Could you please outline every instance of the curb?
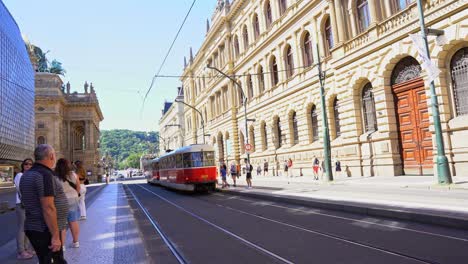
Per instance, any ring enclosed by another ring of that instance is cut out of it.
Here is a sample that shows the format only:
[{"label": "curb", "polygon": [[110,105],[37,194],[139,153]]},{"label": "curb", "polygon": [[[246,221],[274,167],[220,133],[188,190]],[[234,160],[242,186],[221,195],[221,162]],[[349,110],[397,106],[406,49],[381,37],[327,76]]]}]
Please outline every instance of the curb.
[{"label": "curb", "polygon": [[276,202],[280,202],[309,207],[359,214],[396,219],[421,223],[468,230],[468,217],[464,218],[449,216],[450,211],[438,211],[440,214],[434,214],[422,212],[417,212],[409,208],[399,208],[382,205],[351,202],[345,202],[339,203],[332,201],[323,199],[294,197],[293,196],[268,194],[255,192],[242,192],[222,189],[217,189],[218,192],[235,195],[267,200]]}]

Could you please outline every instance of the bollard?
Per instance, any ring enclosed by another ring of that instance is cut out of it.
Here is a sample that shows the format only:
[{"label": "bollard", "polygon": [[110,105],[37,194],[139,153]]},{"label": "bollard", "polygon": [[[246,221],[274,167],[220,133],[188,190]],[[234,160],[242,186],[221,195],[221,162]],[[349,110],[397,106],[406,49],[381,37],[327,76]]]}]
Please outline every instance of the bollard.
[{"label": "bollard", "polygon": [[300,176],[302,177],[303,176],[302,167],[300,169]]}]

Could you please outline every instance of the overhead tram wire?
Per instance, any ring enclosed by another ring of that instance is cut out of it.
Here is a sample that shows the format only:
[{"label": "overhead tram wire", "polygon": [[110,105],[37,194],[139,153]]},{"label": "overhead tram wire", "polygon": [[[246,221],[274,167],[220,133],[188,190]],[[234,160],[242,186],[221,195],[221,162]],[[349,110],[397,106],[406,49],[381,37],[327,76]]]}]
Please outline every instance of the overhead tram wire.
[{"label": "overhead tram wire", "polygon": [[193,1],[182,23],[179,28],[177,33],[172,42],[158,70],[157,74],[154,75],[151,82],[150,86],[147,91],[143,99],[142,107],[141,110],[141,114],[143,111],[146,99],[154,84],[157,77],[159,77],[161,71],[178,37],[190,13],[193,7],[197,0],[193,0]]}]

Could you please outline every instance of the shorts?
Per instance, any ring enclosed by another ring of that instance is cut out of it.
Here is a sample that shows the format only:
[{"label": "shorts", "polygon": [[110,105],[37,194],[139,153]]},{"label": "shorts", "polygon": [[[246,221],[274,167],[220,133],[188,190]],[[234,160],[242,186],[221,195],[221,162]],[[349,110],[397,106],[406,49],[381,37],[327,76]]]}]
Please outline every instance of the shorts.
[{"label": "shorts", "polygon": [[252,174],[251,173],[247,173],[246,176],[247,179],[251,179],[252,178]]},{"label": "shorts", "polygon": [[264,171],[267,172],[268,172],[268,168],[264,168]]},{"label": "shorts", "polygon": [[234,179],[237,175],[237,173],[231,173],[231,175]]},{"label": "shorts", "polygon": [[319,173],[318,172],[319,167],[317,166],[313,166],[313,170],[315,173]]},{"label": "shorts", "polygon": [[78,221],[80,217],[80,213],[78,209],[79,208],[76,208],[72,210],[69,210],[67,218],[68,223],[69,222],[74,222]]}]

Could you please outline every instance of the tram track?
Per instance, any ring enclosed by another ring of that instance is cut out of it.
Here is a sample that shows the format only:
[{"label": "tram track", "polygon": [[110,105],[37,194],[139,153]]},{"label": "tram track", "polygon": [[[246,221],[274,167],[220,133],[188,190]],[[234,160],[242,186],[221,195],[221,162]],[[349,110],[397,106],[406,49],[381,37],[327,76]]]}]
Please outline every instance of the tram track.
[{"label": "tram track", "polygon": [[[219,204],[215,205],[221,207],[227,210],[229,210],[252,217],[301,231],[335,240],[355,246],[361,247],[370,250],[377,251],[377,252],[413,261],[416,263],[422,263],[437,264],[440,262],[437,262],[413,256],[393,250],[386,249],[382,247],[372,245],[361,242],[357,240],[348,238],[327,232],[320,231],[291,224],[247,212]],[[248,246],[283,263],[293,263],[293,261],[289,260],[274,253],[269,250],[238,235],[233,232],[226,229],[187,209],[175,203],[147,188],[139,184],[136,186],[157,197],[161,200],[177,208],[187,214],[217,229],[242,242]],[[149,219],[151,217],[145,208],[140,203],[140,205]],[[206,202],[204,199],[194,198]]]}]

